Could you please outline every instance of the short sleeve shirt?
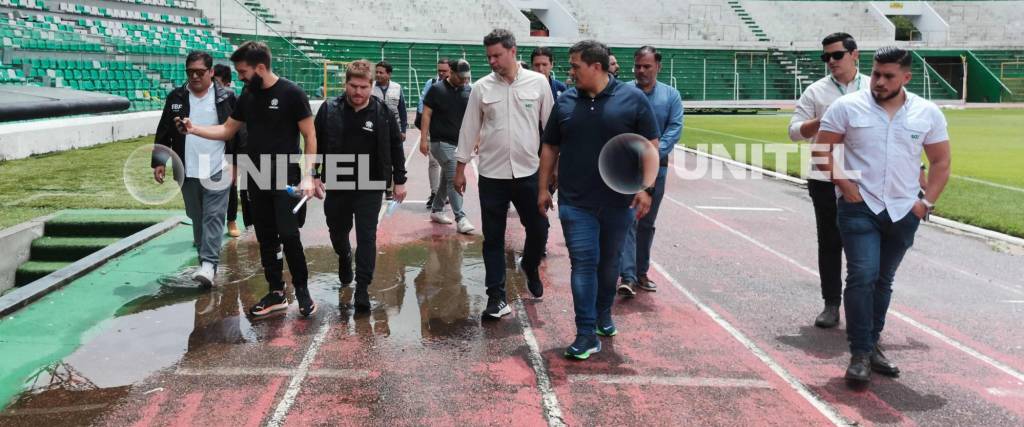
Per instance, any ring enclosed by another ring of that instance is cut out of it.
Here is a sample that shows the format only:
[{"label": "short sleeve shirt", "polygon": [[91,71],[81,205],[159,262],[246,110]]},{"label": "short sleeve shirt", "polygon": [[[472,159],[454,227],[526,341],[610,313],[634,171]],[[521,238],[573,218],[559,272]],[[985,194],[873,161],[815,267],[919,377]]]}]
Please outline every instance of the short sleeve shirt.
[{"label": "short sleeve shirt", "polygon": [[657,139],[660,132],[652,105],[641,90],[611,78],[607,87],[593,98],[578,92],[576,87],[570,88],[557,100],[544,135],[544,144],[559,146],[559,202],[579,207],[628,206],[635,195],[627,195],[616,192],[605,184],[598,169],[598,161],[601,150],[609,140],[618,135],[628,133],[638,134],[650,140]]}]

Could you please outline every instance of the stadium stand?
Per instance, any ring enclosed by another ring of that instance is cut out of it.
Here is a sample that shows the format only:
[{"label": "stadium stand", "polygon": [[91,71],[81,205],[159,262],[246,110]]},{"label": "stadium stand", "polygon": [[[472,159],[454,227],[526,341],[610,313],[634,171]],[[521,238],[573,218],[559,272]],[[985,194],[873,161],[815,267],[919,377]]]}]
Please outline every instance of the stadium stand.
[{"label": "stadium stand", "polygon": [[[515,9],[515,2],[460,0],[438,3],[425,0],[381,0],[372,7],[344,7],[330,0],[84,0],[80,1],[0,0],[0,42],[4,48],[0,63],[0,84],[40,85],[106,92],[129,97],[133,110],[159,109],[167,92],[184,81],[182,58],[191,49],[209,50],[217,62],[225,63],[235,46],[249,39],[267,42],[274,52],[274,69],[301,85],[313,99],[319,97],[327,79],[326,96],[336,95],[342,88],[337,74],[345,62],[360,58],[391,61],[395,66],[394,79],[406,87],[409,104],[416,103],[424,80],[431,78],[436,60],[442,56],[467,58],[479,78],[489,70],[480,40],[493,27],[507,27],[521,35],[520,56],[526,61],[534,45],[553,45],[557,58],[554,76],[564,80],[567,75],[567,47],[573,40],[546,39],[529,36],[529,20]],[[824,33],[843,29],[859,38],[865,56],[876,46],[892,43],[892,29],[870,12],[871,2],[844,1],[662,0],[558,0],[578,21],[581,38],[596,38],[612,45],[627,79],[632,63],[632,49],[642,44],[654,44],[664,51],[663,80],[677,87],[686,100],[732,100],[795,99],[804,88],[826,72],[817,57],[819,40]],[[962,88],[956,74],[927,65],[936,56],[955,61],[962,56],[975,68],[969,79],[987,78],[987,93],[972,99],[991,102],[1017,100],[1024,94],[1023,55],[1019,41],[1024,34],[1024,2],[974,1],[935,1],[927,3],[949,23],[949,40],[959,43],[911,44],[919,53],[915,58],[915,78],[911,90],[936,99],[960,99]],[[860,66],[871,67],[866,56]]]}]

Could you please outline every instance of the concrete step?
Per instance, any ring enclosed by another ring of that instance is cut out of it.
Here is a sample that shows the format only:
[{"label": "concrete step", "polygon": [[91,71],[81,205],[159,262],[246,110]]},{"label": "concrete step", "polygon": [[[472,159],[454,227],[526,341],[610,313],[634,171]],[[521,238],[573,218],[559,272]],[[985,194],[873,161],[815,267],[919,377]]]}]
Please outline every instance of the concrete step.
[{"label": "concrete step", "polygon": [[115,237],[42,237],[32,242],[31,249],[31,261],[74,262],[118,241],[121,238]]}]

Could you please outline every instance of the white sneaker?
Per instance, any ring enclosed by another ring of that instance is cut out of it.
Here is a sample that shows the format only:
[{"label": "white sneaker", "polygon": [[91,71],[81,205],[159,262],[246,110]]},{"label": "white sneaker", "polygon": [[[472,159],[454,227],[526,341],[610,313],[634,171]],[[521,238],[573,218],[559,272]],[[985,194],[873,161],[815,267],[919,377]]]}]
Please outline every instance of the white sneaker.
[{"label": "white sneaker", "polygon": [[453,223],[452,219],[446,216],[441,212],[434,212],[430,214],[431,221],[440,224],[445,224],[445,225]]},{"label": "white sneaker", "polygon": [[468,217],[463,217],[458,221],[457,226],[457,232],[464,234],[469,234],[476,230],[474,226],[468,219]]},{"label": "white sneaker", "polygon": [[208,262],[202,262],[200,267],[193,276],[192,279],[204,287],[211,287],[213,284],[215,276],[215,268],[213,264]]}]

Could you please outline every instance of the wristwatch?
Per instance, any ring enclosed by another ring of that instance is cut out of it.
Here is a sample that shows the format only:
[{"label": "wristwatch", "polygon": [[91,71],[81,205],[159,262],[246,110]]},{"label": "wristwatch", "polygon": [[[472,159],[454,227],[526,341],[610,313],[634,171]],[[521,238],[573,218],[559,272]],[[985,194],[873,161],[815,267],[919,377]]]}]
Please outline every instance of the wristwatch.
[{"label": "wristwatch", "polygon": [[922,197],[922,198],[918,199],[927,207],[926,213],[923,219],[923,221],[929,221],[931,213],[933,212],[934,208],[934,204],[930,202],[926,199]]},{"label": "wristwatch", "polygon": [[655,187],[653,186],[650,187],[646,188],[645,187],[644,191],[653,198],[655,193]]}]

